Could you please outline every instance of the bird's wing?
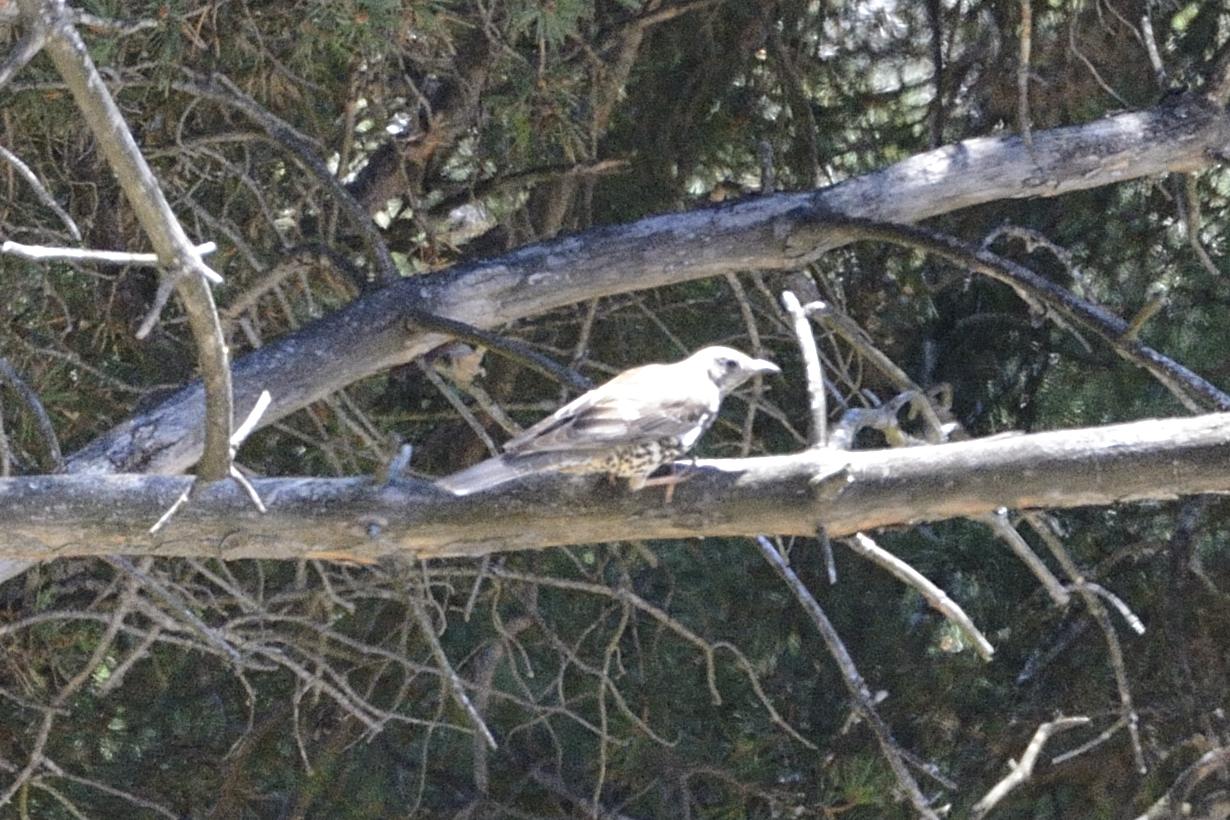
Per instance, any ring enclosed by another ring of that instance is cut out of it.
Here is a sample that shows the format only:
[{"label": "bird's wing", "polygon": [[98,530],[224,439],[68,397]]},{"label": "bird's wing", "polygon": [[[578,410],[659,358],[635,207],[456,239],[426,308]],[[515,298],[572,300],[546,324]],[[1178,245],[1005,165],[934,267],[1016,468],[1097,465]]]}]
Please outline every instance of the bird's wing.
[{"label": "bird's wing", "polygon": [[[653,379],[625,379],[618,377],[571,402],[505,444],[505,452],[513,454],[569,450],[601,450],[620,445],[673,436],[685,436],[714,413],[719,396],[714,388],[697,391],[678,390],[678,385],[645,385]],[[668,389],[679,397],[662,394],[663,387]],[[650,391],[648,386],[657,386],[658,392]],[[631,372],[622,375],[645,376]]]}]

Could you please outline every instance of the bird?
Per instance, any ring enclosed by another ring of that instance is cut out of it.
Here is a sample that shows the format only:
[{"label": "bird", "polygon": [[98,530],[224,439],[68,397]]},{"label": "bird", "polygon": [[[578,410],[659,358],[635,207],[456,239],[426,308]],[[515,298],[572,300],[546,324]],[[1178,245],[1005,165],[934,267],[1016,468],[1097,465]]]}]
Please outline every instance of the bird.
[{"label": "bird", "polygon": [[655,470],[688,452],[716,418],[722,401],[730,392],[757,374],[779,374],[780,368],[770,361],[754,358],[728,346],[707,346],[678,362],[650,364],[630,369],[578,397],[507,442],[502,454],[437,480],[435,485],[457,496],[484,491],[524,476],[551,471],[578,474],[605,474],[614,479],[626,479],[630,492],[644,488]]}]

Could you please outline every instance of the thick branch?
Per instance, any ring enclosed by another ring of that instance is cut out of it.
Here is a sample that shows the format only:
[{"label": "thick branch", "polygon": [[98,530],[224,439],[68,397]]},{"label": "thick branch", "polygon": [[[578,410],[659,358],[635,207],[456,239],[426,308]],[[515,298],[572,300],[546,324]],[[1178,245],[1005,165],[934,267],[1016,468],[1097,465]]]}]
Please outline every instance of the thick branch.
[{"label": "thick branch", "polygon": [[[488,328],[592,298],[751,269],[791,269],[851,240],[848,231],[814,216],[825,211],[885,221],[912,222],[975,204],[1008,198],[1052,196],[1155,174],[1206,168],[1230,143],[1230,118],[1208,105],[1187,99],[1148,111],[1119,115],[1080,126],[1036,132],[1032,153],[1015,136],[974,139],[913,157],[886,169],[815,192],[768,196],[703,210],[659,216],[526,247],[500,257],[404,280],[242,358],[235,364],[236,408],[242,413],[265,388],[275,400],[264,420],[270,423],[357,380],[411,360],[441,341],[441,336],[417,331],[404,320],[419,310]],[[191,385],[151,411],[124,422],[70,459],[70,470],[180,472],[200,457],[200,387]]]},{"label": "thick branch", "polygon": [[1062,508],[1230,491],[1230,413],[925,446],[850,452],[815,450],[788,456],[702,461],[690,479],[677,486],[670,504],[654,489],[633,493],[600,480],[544,474],[502,491],[457,498],[423,482],[380,483],[370,479],[265,479],[252,482],[270,510],[266,516],[255,512],[241,489],[228,482],[209,485],[163,530],[151,536],[147,528],[187,485],[189,478],[149,476],[38,476],[0,481],[0,558],[40,559],[102,553],[210,556],[224,558],[288,558],[320,553],[362,560],[396,552],[426,557],[468,556],[557,545],[634,539],[745,535],[763,533],[810,536],[821,523],[834,537],[879,527],[987,513],[1000,508]]}]

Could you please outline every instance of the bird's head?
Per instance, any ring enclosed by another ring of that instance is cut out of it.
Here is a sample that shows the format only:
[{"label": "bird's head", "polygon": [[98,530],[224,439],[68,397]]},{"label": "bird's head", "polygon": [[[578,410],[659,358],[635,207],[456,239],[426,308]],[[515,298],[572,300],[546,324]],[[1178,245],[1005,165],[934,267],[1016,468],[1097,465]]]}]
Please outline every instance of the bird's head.
[{"label": "bird's head", "polygon": [[701,349],[690,358],[706,363],[708,375],[724,396],[757,374],[775,374],[780,372],[780,367],[766,360],[753,358],[735,349],[722,346],[714,346]]}]

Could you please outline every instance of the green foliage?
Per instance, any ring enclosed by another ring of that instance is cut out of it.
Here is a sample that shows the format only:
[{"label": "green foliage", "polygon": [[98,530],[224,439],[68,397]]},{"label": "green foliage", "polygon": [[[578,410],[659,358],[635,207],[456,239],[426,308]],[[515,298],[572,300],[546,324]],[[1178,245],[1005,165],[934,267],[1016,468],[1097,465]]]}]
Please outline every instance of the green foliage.
[{"label": "green foliage", "polygon": [[511,20],[510,33],[516,37],[528,35],[531,41],[553,47],[559,47],[569,39],[578,35],[581,24],[591,19],[594,12],[593,4],[584,0],[552,0],[548,2],[529,1],[521,3],[514,3],[509,10]]}]

